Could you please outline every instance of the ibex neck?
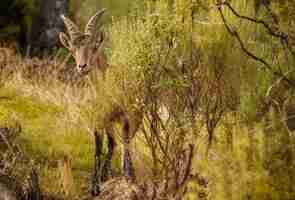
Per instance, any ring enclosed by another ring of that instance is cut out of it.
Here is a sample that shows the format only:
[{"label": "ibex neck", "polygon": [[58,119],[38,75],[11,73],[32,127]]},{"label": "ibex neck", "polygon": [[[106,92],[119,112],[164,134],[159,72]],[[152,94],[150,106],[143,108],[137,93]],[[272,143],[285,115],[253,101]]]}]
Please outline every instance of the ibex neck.
[{"label": "ibex neck", "polygon": [[135,176],[133,164],[131,159],[131,155],[129,149],[129,144],[124,144],[123,151],[123,172],[125,177],[132,180],[135,180]]}]

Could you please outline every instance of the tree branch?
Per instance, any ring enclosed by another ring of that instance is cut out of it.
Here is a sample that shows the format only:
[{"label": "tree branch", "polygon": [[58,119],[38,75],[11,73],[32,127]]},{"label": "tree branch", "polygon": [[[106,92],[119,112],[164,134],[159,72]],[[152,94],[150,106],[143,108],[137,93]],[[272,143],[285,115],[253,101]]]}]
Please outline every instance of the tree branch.
[{"label": "tree branch", "polygon": [[222,11],[222,5],[225,5],[230,8],[230,9],[237,17],[256,23],[261,24],[267,29],[270,34],[281,39],[281,40],[285,41],[286,34],[284,34],[280,32],[276,32],[271,29],[269,25],[268,25],[262,20],[256,20],[252,18],[245,16],[243,16],[237,13],[228,2],[223,2],[218,4],[218,10],[220,14],[222,20],[228,32],[235,38],[236,38],[243,52],[244,52],[251,58],[263,64],[265,68],[269,71],[274,75],[280,78],[294,88],[295,88],[295,81],[288,78],[282,73],[274,70],[270,64],[268,62],[261,58],[255,55],[246,48],[240,36],[236,30],[231,29],[225,18],[225,17]]}]

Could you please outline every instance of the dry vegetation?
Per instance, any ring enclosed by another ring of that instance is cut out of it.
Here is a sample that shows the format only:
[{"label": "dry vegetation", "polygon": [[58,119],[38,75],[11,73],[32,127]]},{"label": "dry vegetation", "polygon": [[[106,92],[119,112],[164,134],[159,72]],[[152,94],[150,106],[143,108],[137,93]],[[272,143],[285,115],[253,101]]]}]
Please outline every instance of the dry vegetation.
[{"label": "dry vegetation", "polygon": [[[114,20],[105,29],[108,41],[105,49],[110,66],[104,79],[95,71],[82,78],[75,71],[72,62],[62,48],[49,58],[39,59],[25,59],[19,56],[12,44],[1,44],[0,121],[1,127],[9,127],[17,133],[7,144],[17,144],[18,151],[25,157],[22,161],[27,166],[34,166],[39,173],[41,189],[44,194],[67,199],[80,198],[89,193],[90,178],[94,160],[94,144],[93,133],[96,128],[101,135],[105,126],[104,116],[117,106],[123,107],[127,113],[141,112],[142,116],[140,129],[131,142],[131,150],[137,181],[142,188],[148,188],[146,196],[170,199],[210,199],[215,200],[230,199],[277,200],[282,199],[291,200],[295,198],[294,133],[287,127],[286,112],[294,103],[294,86],[289,82],[294,76],[292,69],[294,62],[292,32],[290,26],[294,27],[293,18],[283,17],[289,10],[274,3],[270,8],[280,19],[280,23],[270,27],[290,35],[289,47],[281,44],[281,40],[268,34],[264,27],[259,24],[237,17],[225,3],[220,11],[215,4],[201,1],[175,0],[173,4],[167,0],[145,2],[145,12],[140,8],[133,9],[129,16]],[[261,6],[260,11],[255,13],[253,1],[242,0],[232,3],[233,8],[244,16],[255,16],[270,24],[274,24],[266,7]],[[115,148],[113,163],[113,174],[120,174],[120,148]],[[245,45],[246,49],[266,62],[267,66],[247,54],[239,42]],[[119,123],[116,127],[116,140],[121,142],[120,127]],[[23,171],[21,169],[13,174],[21,180]],[[107,152],[107,144],[103,143],[103,152]],[[278,76],[277,72],[286,77]]]}]

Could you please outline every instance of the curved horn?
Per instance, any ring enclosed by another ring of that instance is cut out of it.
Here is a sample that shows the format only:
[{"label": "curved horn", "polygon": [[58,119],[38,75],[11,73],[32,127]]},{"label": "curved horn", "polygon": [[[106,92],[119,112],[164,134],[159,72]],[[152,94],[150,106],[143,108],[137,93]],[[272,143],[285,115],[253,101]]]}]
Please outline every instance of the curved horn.
[{"label": "curved horn", "polygon": [[85,34],[88,35],[92,36],[93,35],[95,31],[95,27],[97,23],[98,19],[100,19],[103,14],[106,10],[105,8],[99,11],[91,17],[87,24],[85,28]]},{"label": "curved horn", "polygon": [[77,38],[82,35],[82,34],[79,29],[77,25],[68,18],[63,15],[61,15],[61,17],[67,29],[70,36],[71,40],[75,40]]}]

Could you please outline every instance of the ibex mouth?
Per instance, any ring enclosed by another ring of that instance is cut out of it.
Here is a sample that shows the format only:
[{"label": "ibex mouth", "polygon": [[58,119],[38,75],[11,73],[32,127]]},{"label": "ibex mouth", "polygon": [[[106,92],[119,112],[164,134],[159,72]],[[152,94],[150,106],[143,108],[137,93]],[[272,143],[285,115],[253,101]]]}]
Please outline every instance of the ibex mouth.
[{"label": "ibex mouth", "polygon": [[81,71],[85,69],[87,66],[87,64],[83,64],[85,65],[79,65],[78,67]]}]

